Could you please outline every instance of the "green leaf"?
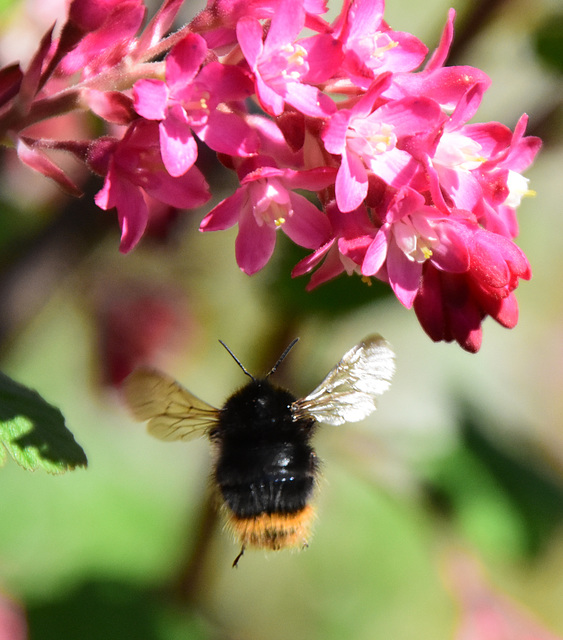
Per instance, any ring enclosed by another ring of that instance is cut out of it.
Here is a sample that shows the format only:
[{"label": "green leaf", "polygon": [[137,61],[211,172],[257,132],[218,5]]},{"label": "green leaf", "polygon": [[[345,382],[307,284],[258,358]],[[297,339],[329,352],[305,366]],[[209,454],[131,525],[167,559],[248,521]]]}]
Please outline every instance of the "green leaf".
[{"label": "green leaf", "polygon": [[61,473],[78,466],[87,467],[87,459],[85,453],[66,426],[62,413],[56,408],[49,404],[36,392],[20,384],[0,372],[0,443],[5,446],[0,446],[0,467],[6,462],[6,450],[16,462],[25,469],[30,470],[41,468],[50,473]]}]

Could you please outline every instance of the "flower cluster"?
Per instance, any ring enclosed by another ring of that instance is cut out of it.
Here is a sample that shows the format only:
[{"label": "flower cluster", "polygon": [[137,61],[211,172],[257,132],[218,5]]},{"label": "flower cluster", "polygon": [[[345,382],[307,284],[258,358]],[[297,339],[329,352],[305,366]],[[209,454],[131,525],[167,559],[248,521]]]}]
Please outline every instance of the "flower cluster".
[{"label": "flower cluster", "polygon": [[[516,209],[529,188],[522,174],[541,147],[538,138],[524,136],[527,118],[523,115],[513,131],[498,122],[471,122],[490,81],[482,70],[466,66],[444,66],[453,36],[454,13],[451,9],[438,47],[429,57],[427,47],[411,34],[392,30],[383,18],[384,0],[344,0],[341,12],[331,24],[323,18],[326,0],[213,0],[188,26],[168,35],[182,0],[167,0],[143,29],[145,10],[142,0],[71,0],[67,19],[56,38],[47,32],[25,73],[15,64],[0,70],[0,139],[16,146],[20,159],[76,195],[80,190],[49,156],[49,149],[65,149],[105,179],[95,201],[104,210],[116,208],[122,232],[121,251],[130,251],[143,236],[155,208],[165,205],[179,209],[199,207],[210,198],[209,187],[197,164],[199,146],[205,143],[238,178],[240,186],[201,220],[201,231],[221,230],[238,225],[235,253],[240,268],[249,275],[263,268],[272,255],[279,230],[312,252],[294,267],[293,276],[311,273],[310,289],[344,272],[385,281],[405,308],[412,308],[432,340],[454,340],[470,352],[480,349],[482,320],[489,315],[508,328],[517,324],[518,307],[513,293],[520,279],[530,278],[529,262],[513,240],[517,233]],[[107,135],[89,140],[53,140],[34,133],[37,123],[76,110],[93,113],[107,123]]]}]

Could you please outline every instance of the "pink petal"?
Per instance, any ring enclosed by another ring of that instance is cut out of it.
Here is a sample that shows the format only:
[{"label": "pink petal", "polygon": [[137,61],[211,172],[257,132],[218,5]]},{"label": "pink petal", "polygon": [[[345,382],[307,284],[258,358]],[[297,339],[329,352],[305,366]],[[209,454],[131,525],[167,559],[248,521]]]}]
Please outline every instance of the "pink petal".
[{"label": "pink petal", "polygon": [[303,6],[303,0],[280,0],[271,22],[270,28],[264,44],[265,54],[268,55],[272,52],[276,52],[281,48],[289,43],[292,43],[302,30],[305,20],[305,12]]},{"label": "pink petal", "polygon": [[263,49],[263,29],[260,23],[257,19],[250,17],[243,17],[237,22],[236,29],[237,40],[246,59],[251,69],[256,69],[257,60]]},{"label": "pink petal", "polygon": [[175,105],[175,107],[169,110],[166,118],[161,122],[159,127],[160,135],[160,144],[162,159],[166,168],[170,175],[176,177],[182,175],[192,167],[196,160],[198,152],[196,143],[193,137],[186,114],[179,105]]},{"label": "pink petal", "polygon": [[138,46],[138,51],[145,51],[157,44],[169,30],[184,0],[165,0],[157,12],[143,31],[139,39]]},{"label": "pink petal", "polygon": [[100,91],[92,89],[82,89],[82,95],[88,105],[95,114],[113,124],[128,125],[136,117],[131,98],[119,91]]},{"label": "pink petal", "polygon": [[339,209],[343,212],[348,212],[353,210],[360,206],[367,194],[368,190],[368,182],[367,173],[363,163],[355,154],[345,152],[342,156],[342,161],[336,177],[335,190],[336,199]]},{"label": "pink petal", "polygon": [[168,89],[165,83],[159,80],[153,79],[141,79],[135,83],[133,87],[134,101],[134,107],[136,112],[143,117],[150,120],[163,120],[166,116],[166,107],[168,99]]},{"label": "pink petal", "polygon": [[204,39],[199,35],[194,33],[190,33],[173,47],[166,59],[166,82],[171,91],[181,90],[194,79],[205,58],[207,51],[207,45]]},{"label": "pink petal", "polygon": [[263,81],[261,76],[257,75],[255,79],[257,96],[263,109],[269,114],[273,116],[279,116],[283,112],[285,103],[284,98],[277,93]]},{"label": "pink petal", "polygon": [[410,261],[404,253],[397,246],[394,242],[391,242],[388,249],[386,265],[390,284],[399,301],[409,310],[412,306],[419,287],[422,274],[422,264],[414,261]]},{"label": "pink petal", "polygon": [[243,207],[248,197],[246,188],[240,188],[213,208],[203,219],[199,228],[201,232],[223,230],[231,227],[235,225],[241,215]]},{"label": "pink petal", "polygon": [[350,111],[343,109],[335,113],[328,122],[321,135],[325,147],[328,152],[332,154],[339,155],[343,153],[346,143],[346,136],[351,116]]},{"label": "pink petal", "polygon": [[112,164],[106,178],[103,188],[95,197],[95,202],[100,208],[107,210],[115,207],[118,212],[118,217],[122,231],[120,249],[121,253],[127,253],[136,246],[145,231],[148,221],[148,209],[140,188],[136,187],[126,180],[122,180]]},{"label": "pink petal", "polygon": [[456,13],[454,9],[450,8],[448,12],[448,17],[442,33],[440,41],[438,46],[425,66],[425,71],[432,71],[443,66],[447,58],[454,34],[454,22]]},{"label": "pink petal", "polygon": [[327,242],[330,236],[331,228],[330,224],[325,214],[304,197],[294,192],[290,192],[289,196],[293,212],[288,218],[283,225],[283,231],[298,245],[311,249],[315,249]]},{"label": "pink petal", "polygon": [[331,239],[313,253],[303,259],[296,264],[291,273],[292,277],[298,277],[309,272],[317,266],[327,254],[334,243],[334,239]]},{"label": "pink petal", "polygon": [[384,8],[384,0],[356,0],[350,8],[348,13],[347,20],[349,24],[349,29],[348,38],[355,39],[364,36],[369,36],[379,29],[383,18]]},{"label": "pink petal", "polygon": [[378,272],[383,265],[387,256],[390,228],[386,226],[379,230],[366,252],[361,269],[363,275],[372,276]]},{"label": "pink petal", "polygon": [[242,215],[239,221],[239,231],[235,243],[235,252],[237,263],[242,271],[248,275],[252,275],[261,269],[266,265],[273,253],[276,240],[276,230],[266,224],[259,226],[256,222],[255,217],[249,209],[245,215]]},{"label": "pink petal", "polygon": [[178,208],[192,208],[200,206],[209,200],[210,196],[209,188],[201,171],[197,167],[193,167],[183,175],[177,177],[173,177],[163,171],[155,172],[149,176],[143,186],[147,193],[162,202]]},{"label": "pink petal", "polygon": [[470,264],[470,257],[467,245],[469,241],[469,234],[463,225],[450,225],[447,219],[443,223],[436,226],[436,230],[439,238],[439,242],[438,246],[434,248],[431,259],[434,265],[440,269],[452,273],[462,273],[468,271]]},{"label": "pink petal", "polygon": [[254,155],[259,150],[259,140],[254,130],[237,114],[215,110],[210,113],[206,124],[202,127],[193,127],[195,132],[209,147],[215,151],[233,156],[247,156]]},{"label": "pink petal", "polygon": [[81,197],[83,194],[79,187],[44,153],[40,150],[31,148],[19,138],[17,145],[17,153],[20,160],[29,167],[47,177],[53,180],[67,193],[75,197]]},{"label": "pink petal", "polygon": [[336,111],[336,106],[332,99],[318,90],[317,88],[306,84],[291,82],[286,83],[286,91],[285,100],[303,114],[320,118],[327,118]]}]

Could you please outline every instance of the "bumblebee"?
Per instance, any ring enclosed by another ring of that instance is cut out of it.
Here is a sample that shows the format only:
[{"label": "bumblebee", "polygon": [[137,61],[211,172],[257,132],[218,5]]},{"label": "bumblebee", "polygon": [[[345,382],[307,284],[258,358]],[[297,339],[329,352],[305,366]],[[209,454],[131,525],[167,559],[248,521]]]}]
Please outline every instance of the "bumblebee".
[{"label": "bumblebee", "polygon": [[371,335],[347,352],[316,389],[304,398],[297,398],[290,392],[271,383],[270,379],[297,341],[290,344],[266,376],[257,378],[250,374],[232,352],[221,342],[250,381],[227,399],[222,408],[218,409],[199,399],[168,375],[153,369],[141,368],[134,371],[124,382],[125,399],[137,421],[148,421],[148,433],[162,440],[189,440],[198,436],[207,436],[215,450],[213,480],[227,513],[228,524],[241,544],[241,550],[234,562],[235,567],[247,546],[272,550],[307,546],[314,510],[311,504],[319,471],[319,462],[310,442],[319,423],[333,425],[362,420],[376,409],[376,398],[389,387],[395,368],[393,350],[380,335]]}]

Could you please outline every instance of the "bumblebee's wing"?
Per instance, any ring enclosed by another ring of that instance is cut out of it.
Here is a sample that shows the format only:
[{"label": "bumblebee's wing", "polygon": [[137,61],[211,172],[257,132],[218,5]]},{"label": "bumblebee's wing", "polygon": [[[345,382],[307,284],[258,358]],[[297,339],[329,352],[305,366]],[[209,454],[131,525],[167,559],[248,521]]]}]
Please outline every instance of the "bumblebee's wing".
[{"label": "bumblebee's wing", "polygon": [[154,369],[139,368],[127,377],[123,386],[126,401],[137,421],[148,421],[148,430],[150,434],[162,440],[186,440],[206,434],[218,419],[218,410],[195,396],[168,375]]},{"label": "bumblebee's wing", "polygon": [[376,334],[368,337],[348,351],[317,388],[305,398],[297,400],[293,405],[293,411],[296,419],[309,416],[323,423],[335,425],[362,420],[376,409],[376,398],[388,388],[395,369],[394,354],[389,344],[379,335]]}]

